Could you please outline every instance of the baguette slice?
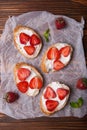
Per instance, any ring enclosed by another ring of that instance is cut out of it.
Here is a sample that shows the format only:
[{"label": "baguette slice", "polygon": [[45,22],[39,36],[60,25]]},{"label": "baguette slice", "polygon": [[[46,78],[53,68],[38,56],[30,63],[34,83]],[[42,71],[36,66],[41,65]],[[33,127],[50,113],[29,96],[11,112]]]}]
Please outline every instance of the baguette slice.
[{"label": "baguette slice", "polygon": [[47,86],[44,90],[41,97],[40,101],[40,105],[41,111],[45,114],[49,116],[50,115],[62,109],[66,104],[68,100],[70,93],[70,89],[67,85],[59,83],[60,82],[53,82],[47,85]]},{"label": "baguette slice", "polygon": [[[21,54],[28,58],[33,58],[37,57],[42,47],[42,41],[39,35],[37,34],[39,33],[37,33],[32,29],[29,27],[18,25],[19,26],[15,26],[17,27],[15,28],[13,33],[14,37],[14,44],[15,46]],[[35,44],[36,45],[31,45],[30,41],[32,37],[32,35],[35,35],[37,38],[34,37],[33,40]],[[36,44],[37,40],[38,37],[39,41],[39,44]],[[29,48],[25,46],[31,46],[33,47]],[[28,38],[25,36],[24,35],[26,35],[30,36]],[[27,50],[23,49],[26,47],[28,49]],[[22,43],[20,37],[20,35],[22,39]],[[24,34],[23,36],[23,32]]]},{"label": "baguette slice", "polygon": [[73,50],[72,46],[66,43],[58,43],[51,45],[46,51],[43,56],[42,59],[41,64],[41,68],[43,72],[47,73],[51,71],[52,72],[57,71],[65,67],[70,61],[72,54]]},{"label": "baguette slice", "polygon": [[[22,62],[21,63],[17,63],[14,67],[14,78],[16,85],[20,92],[21,91],[23,93],[24,93],[30,96],[36,96],[39,92],[43,85],[43,79],[41,75],[36,69],[36,68],[26,63]],[[28,83],[27,90],[23,90],[25,89],[24,86],[20,86],[20,83],[24,84],[23,83],[23,82],[27,82]],[[33,82],[32,81],[31,83],[32,79],[34,79]],[[40,82],[38,80],[39,78]],[[25,69],[27,70],[24,70]],[[21,87],[23,88],[20,88]]]}]

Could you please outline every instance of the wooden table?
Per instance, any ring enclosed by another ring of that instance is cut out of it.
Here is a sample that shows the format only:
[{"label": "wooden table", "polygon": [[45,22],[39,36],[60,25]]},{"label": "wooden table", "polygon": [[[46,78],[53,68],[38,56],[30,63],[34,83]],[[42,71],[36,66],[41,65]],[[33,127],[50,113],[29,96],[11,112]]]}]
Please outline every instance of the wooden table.
[{"label": "wooden table", "polygon": [[[87,64],[87,1],[85,0],[0,0],[0,34],[1,36],[5,23],[9,16],[18,15],[19,15],[26,12],[33,11],[41,10],[42,11],[46,10],[51,12],[55,14],[59,14],[68,16],[73,18],[79,21],[81,20],[81,16],[83,16],[86,21],[85,27],[84,30],[83,44],[85,53],[85,59]],[[63,118],[41,118],[22,120],[16,120],[9,117],[3,114],[0,114],[0,130],[21,130],[25,129],[26,130],[40,130],[38,129],[45,130],[55,130],[53,129],[60,130],[87,130],[87,116],[81,119],[71,117]]]}]

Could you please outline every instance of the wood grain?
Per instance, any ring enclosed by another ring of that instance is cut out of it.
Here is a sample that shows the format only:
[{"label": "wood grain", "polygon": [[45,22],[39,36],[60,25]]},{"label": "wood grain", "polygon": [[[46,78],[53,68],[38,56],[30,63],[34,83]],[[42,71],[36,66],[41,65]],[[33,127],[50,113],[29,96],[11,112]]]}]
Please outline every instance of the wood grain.
[{"label": "wood grain", "polygon": [[72,0],[73,2],[77,2],[84,5],[87,5],[87,0]]},{"label": "wood grain", "polygon": [[[65,15],[75,19],[78,21],[80,21],[82,16],[83,16],[85,20],[84,35],[83,39],[83,43],[85,54],[86,64],[87,62],[87,1],[85,0],[0,0],[0,35],[2,34],[4,27],[5,23],[9,16],[13,16],[14,15],[16,16],[27,12],[40,10],[41,11],[45,10],[55,14]],[[22,120],[16,120],[9,117],[3,114],[0,114],[0,130],[21,130],[25,129],[26,130],[40,130],[38,129],[45,130],[82,130],[87,130],[87,116],[81,119],[71,117],[63,118],[41,118]]]}]

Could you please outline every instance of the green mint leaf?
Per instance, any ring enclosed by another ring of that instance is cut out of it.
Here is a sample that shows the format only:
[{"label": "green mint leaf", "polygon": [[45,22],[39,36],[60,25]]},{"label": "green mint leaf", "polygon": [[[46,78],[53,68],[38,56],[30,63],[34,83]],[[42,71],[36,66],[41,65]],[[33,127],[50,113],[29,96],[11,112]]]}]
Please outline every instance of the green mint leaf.
[{"label": "green mint leaf", "polygon": [[78,108],[78,106],[77,102],[70,102],[70,106],[74,108]]},{"label": "green mint leaf", "polygon": [[70,106],[73,108],[80,108],[83,104],[83,100],[81,96],[76,102],[72,102],[74,101],[70,102]]},{"label": "green mint leaf", "polygon": [[81,96],[78,100],[78,105],[80,108],[83,104],[83,100]]},{"label": "green mint leaf", "polygon": [[49,42],[50,33],[50,29],[47,29],[44,33],[43,35],[47,43],[48,42]]}]

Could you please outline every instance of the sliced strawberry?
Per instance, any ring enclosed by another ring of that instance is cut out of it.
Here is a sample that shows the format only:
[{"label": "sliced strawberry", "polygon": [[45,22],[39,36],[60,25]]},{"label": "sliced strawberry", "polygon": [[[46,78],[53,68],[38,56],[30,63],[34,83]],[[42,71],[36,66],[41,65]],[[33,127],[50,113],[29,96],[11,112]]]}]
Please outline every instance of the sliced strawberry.
[{"label": "sliced strawberry", "polygon": [[47,53],[47,58],[51,60],[54,59],[59,59],[60,58],[60,54],[57,48],[55,47],[53,47],[49,49]]},{"label": "sliced strawberry", "polygon": [[35,50],[35,47],[33,46],[24,46],[24,48],[27,53],[27,54],[31,55],[34,54]]},{"label": "sliced strawberry", "polygon": [[50,111],[54,111],[55,109],[58,105],[59,104],[58,101],[51,100],[47,100],[46,102],[47,110]]},{"label": "sliced strawberry", "polygon": [[30,39],[30,44],[33,45],[37,45],[41,43],[41,41],[39,37],[37,35],[33,34]]},{"label": "sliced strawberry", "polygon": [[30,80],[29,87],[32,89],[41,89],[43,84],[43,83],[40,77],[36,76]]},{"label": "sliced strawberry", "polygon": [[57,91],[58,96],[60,100],[62,100],[68,95],[69,91],[69,90],[62,88],[58,88]]},{"label": "sliced strawberry", "polygon": [[23,81],[27,79],[30,74],[31,73],[29,69],[24,68],[20,68],[19,70],[18,68],[18,72],[17,75],[19,80]]},{"label": "sliced strawberry", "polygon": [[26,81],[21,81],[23,82],[19,82],[17,85],[18,88],[20,92],[25,93],[28,89],[28,82]]},{"label": "sliced strawberry", "polygon": [[62,48],[61,47],[60,52],[61,54],[66,57],[70,54],[71,49],[70,46],[66,46]]},{"label": "sliced strawberry", "polygon": [[46,99],[55,98],[56,97],[56,93],[55,92],[52,88],[48,86],[46,89],[45,93],[44,94],[44,98]]},{"label": "sliced strawberry", "polygon": [[55,70],[59,70],[63,68],[64,66],[64,64],[60,61],[54,61],[53,65]]},{"label": "sliced strawberry", "polygon": [[19,35],[21,44],[25,44],[30,40],[30,36],[24,33],[20,33],[20,37]]}]

